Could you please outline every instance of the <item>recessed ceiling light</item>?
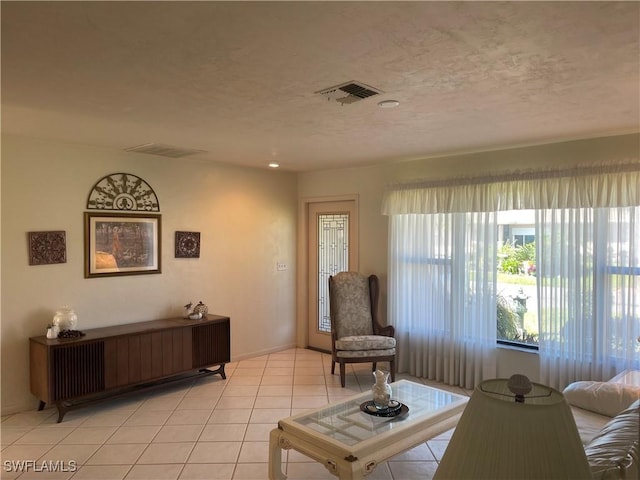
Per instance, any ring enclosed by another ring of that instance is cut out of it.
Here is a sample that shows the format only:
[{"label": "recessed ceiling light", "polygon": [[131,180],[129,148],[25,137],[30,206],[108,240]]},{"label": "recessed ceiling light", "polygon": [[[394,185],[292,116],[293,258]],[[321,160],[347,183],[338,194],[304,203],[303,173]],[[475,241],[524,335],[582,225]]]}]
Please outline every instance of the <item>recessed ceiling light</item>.
[{"label": "recessed ceiling light", "polygon": [[278,168],[280,165],[279,164],[275,162],[272,162],[267,165],[271,168]]},{"label": "recessed ceiling light", "polygon": [[381,108],[394,108],[398,106],[399,106],[399,101],[395,100],[383,100],[385,101],[380,101],[377,105]]}]

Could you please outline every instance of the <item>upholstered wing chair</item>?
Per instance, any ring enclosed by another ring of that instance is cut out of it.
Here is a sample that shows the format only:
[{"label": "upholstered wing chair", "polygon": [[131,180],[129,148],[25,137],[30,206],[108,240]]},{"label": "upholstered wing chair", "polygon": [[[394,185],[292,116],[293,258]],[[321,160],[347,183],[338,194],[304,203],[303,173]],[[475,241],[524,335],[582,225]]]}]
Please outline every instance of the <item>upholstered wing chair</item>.
[{"label": "upholstered wing chair", "polygon": [[339,362],[341,386],[345,388],[345,363],[372,363],[375,371],[378,362],[389,362],[391,381],[395,380],[396,341],[394,337],[394,326],[383,326],[379,323],[377,315],[379,290],[378,276],[372,275],[368,277],[357,272],[341,272],[329,278],[330,313],[332,344],[332,362],[331,373],[335,374],[335,364]]}]

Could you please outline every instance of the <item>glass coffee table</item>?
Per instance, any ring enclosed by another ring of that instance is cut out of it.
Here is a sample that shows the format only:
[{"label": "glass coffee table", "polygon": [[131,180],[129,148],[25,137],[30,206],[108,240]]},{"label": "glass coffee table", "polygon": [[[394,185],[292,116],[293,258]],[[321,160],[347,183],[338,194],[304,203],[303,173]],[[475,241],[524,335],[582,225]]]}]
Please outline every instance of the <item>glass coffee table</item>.
[{"label": "glass coffee table", "polygon": [[383,417],[367,413],[368,409],[360,406],[371,399],[371,392],[366,392],[337,403],[331,404],[280,420],[277,428],[271,431],[269,451],[269,479],[274,480],[287,479],[282,470],[282,450],[294,449],[321,463],[333,474],[341,479],[362,479],[387,459],[422,443],[454,427],[468,401],[468,397],[406,380],[391,383],[393,399],[403,404],[397,416]]}]

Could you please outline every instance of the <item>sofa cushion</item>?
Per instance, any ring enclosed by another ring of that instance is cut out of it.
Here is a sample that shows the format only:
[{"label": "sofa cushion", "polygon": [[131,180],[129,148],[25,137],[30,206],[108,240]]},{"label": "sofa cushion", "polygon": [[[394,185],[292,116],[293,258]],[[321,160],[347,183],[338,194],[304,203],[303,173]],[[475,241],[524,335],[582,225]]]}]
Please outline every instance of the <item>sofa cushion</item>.
[{"label": "sofa cushion", "polygon": [[585,452],[591,468],[593,479],[633,479],[638,478],[640,456],[640,399],[609,421],[585,448]]},{"label": "sofa cushion", "polygon": [[602,429],[611,419],[610,417],[576,407],[571,405],[571,410],[574,417],[582,444],[586,446]]},{"label": "sofa cushion", "polygon": [[587,410],[611,417],[615,416],[620,412],[624,410],[636,400],[640,398],[640,387],[610,382],[582,381],[578,381],[567,386],[563,391],[565,397],[569,404]]}]

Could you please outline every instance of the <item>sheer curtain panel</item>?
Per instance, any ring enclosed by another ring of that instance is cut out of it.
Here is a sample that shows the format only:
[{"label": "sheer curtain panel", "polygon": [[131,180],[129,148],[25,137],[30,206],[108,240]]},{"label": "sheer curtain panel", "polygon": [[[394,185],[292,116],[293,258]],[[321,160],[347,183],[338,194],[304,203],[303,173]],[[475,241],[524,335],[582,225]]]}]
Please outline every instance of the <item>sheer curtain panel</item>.
[{"label": "sheer curtain panel", "polygon": [[640,369],[640,343],[636,340],[640,334],[640,207],[622,207],[618,208],[538,210],[536,224],[540,335],[541,378],[543,383],[556,388],[561,388],[574,381],[587,379],[594,380],[606,380],[625,369]]},{"label": "sheer curtain panel", "polygon": [[395,325],[399,356],[398,361],[399,371],[406,371],[414,375],[472,389],[484,379],[495,377],[496,317],[495,290],[497,234],[495,213],[457,213],[453,214],[409,214],[392,216],[390,222],[389,286],[389,309]]}]

